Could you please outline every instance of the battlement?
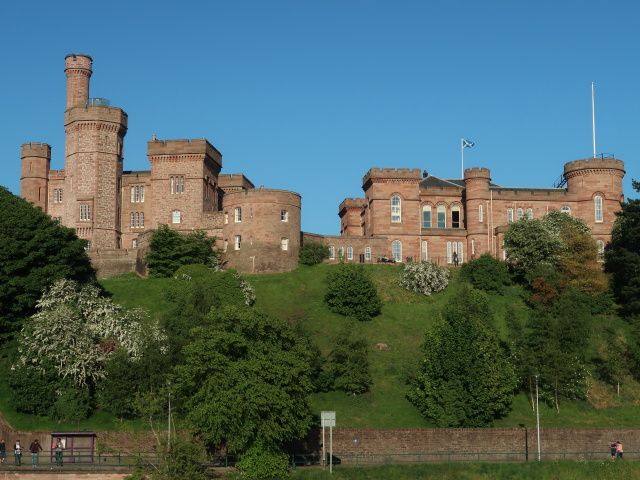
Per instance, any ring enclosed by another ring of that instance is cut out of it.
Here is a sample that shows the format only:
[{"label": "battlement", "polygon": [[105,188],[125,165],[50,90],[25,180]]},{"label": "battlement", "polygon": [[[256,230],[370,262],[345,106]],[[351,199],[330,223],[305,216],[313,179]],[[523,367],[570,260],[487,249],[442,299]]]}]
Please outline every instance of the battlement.
[{"label": "battlement", "polygon": [[148,156],[177,155],[207,155],[212,158],[220,165],[222,165],[222,154],[204,138],[200,139],[186,139],[160,140],[155,138],[148,142]]},{"label": "battlement", "polygon": [[218,174],[218,183],[220,187],[225,190],[228,189],[250,189],[255,188],[254,184],[247,178],[243,174],[239,174]]},{"label": "battlement", "polygon": [[85,54],[80,53],[78,54],[70,54],[66,55],[65,59],[65,63],[66,69],[78,69],[91,70],[92,64],[92,57]]},{"label": "battlement", "polygon": [[128,115],[120,108],[97,104],[89,105],[84,104],[71,107],[65,111],[65,126],[73,122],[94,122],[99,121],[122,124],[123,126],[127,127],[128,121]]},{"label": "battlement", "polygon": [[396,168],[398,169],[390,168],[371,168],[363,178],[363,184],[373,178],[396,179],[413,179],[420,180],[422,177],[422,169]]},{"label": "battlement", "polygon": [[363,198],[346,198],[340,203],[338,211],[342,211],[343,209],[350,208],[362,208],[362,207],[365,203],[365,199]]},{"label": "battlement", "polygon": [[578,170],[597,169],[609,169],[618,170],[624,173],[624,162],[620,160],[612,158],[591,158],[587,159],[582,159],[569,162],[564,165],[564,171],[565,175]]},{"label": "battlement", "polygon": [[485,178],[490,181],[490,169],[482,167],[480,168],[474,167],[472,168],[468,168],[464,170],[464,179],[471,178]]},{"label": "battlement", "polygon": [[39,157],[50,158],[51,154],[51,149],[50,145],[46,143],[36,142],[28,142],[21,145],[21,158],[30,157]]}]

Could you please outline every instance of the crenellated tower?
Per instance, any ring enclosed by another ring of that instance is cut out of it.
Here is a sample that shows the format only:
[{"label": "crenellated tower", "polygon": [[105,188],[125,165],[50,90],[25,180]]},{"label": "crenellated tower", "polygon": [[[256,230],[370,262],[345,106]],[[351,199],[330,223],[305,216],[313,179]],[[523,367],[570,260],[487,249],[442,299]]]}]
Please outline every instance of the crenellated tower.
[{"label": "crenellated tower", "polygon": [[51,155],[51,148],[47,143],[32,142],[21,145],[21,196],[46,212],[48,211],[48,186]]},{"label": "crenellated tower", "polygon": [[121,222],[121,197],[120,193],[123,167],[123,142],[127,129],[127,114],[119,108],[109,106],[109,102],[104,99],[89,98],[89,82],[92,72],[92,60],[90,56],[81,54],[71,54],[65,58],[65,73],[67,77],[67,109],[65,113],[65,210],[62,221],[67,227],[75,228],[79,237],[88,240],[92,249],[109,249],[120,248]]},{"label": "crenellated tower", "polygon": [[491,178],[490,170],[486,168],[469,168],[464,171],[465,192],[466,196],[465,215],[467,234],[467,249],[469,256],[476,255],[489,251],[491,241],[490,210],[491,206],[489,189]]}]

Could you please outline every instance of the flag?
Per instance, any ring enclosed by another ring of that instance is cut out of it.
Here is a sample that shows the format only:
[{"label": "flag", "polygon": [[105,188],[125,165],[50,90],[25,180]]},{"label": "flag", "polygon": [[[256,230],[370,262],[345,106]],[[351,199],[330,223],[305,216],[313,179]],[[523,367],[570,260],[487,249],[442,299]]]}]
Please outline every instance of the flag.
[{"label": "flag", "polygon": [[462,144],[463,148],[469,148],[474,146],[474,142],[470,142],[464,139],[460,139],[462,140]]}]

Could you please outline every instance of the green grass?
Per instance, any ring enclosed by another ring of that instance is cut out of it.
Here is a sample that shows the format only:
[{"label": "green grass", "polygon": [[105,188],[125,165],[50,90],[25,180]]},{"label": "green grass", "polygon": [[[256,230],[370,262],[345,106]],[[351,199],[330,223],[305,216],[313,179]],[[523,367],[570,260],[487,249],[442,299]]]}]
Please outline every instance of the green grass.
[{"label": "green grass", "polygon": [[300,480],[319,480],[323,479],[344,480],[413,480],[420,479],[441,480],[567,480],[619,480],[636,479],[640,477],[640,463],[621,461],[580,461],[565,460],[561,461],[544,461],[540,462],[487,464],[483,463],[399,465],[387,465],[364,467],[335,467],[333,473],[319,468],[298,468],[289,478]]}]

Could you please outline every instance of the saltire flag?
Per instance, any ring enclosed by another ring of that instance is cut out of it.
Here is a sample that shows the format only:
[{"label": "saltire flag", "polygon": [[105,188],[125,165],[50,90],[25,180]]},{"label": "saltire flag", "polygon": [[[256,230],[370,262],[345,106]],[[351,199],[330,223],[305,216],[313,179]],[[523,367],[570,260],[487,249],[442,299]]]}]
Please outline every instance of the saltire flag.
[{"label": "saltire flag", "polygon": [[469,148],[474,146],[474,142],[470,142],[464,139],[462,139],[463,148]]}]

